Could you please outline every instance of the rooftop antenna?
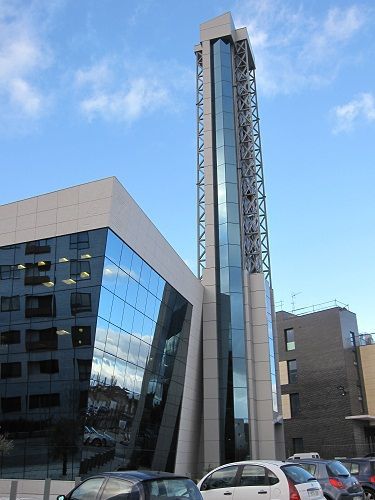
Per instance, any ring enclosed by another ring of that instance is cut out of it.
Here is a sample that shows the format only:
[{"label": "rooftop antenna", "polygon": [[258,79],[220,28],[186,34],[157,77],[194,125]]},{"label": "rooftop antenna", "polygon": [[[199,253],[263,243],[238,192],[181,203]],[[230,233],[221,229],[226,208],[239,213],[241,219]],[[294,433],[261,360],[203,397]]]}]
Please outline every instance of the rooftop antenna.
[{"label": "rooftop antenna", "polygon": [[292,292],[291,295],[292,311],[293,313],[295,310],[295,297],[303,292]]}]

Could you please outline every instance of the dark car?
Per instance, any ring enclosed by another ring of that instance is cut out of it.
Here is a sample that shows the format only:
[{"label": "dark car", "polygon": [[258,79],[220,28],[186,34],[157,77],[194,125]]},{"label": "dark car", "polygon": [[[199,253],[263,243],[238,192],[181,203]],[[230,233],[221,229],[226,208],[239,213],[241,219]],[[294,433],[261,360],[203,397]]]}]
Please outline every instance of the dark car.
[{"label": "dark car", "polygon": [[375,500],[375,458],[354,458],[352,459],[346,459],[342,461],[345,466],[349,471],[360,483],[365,493],[365,500]]},{"label": "dark car", "polygon": [[197,487],[193,481],[186,477],[170,473],[149,471],[126,471],[122,472],[108,472],[96,475],[85,480],[66,495],[59,495],[56,500],[151,500],[162,499],[166,500],[170,499],[177,500],[179,499],[202,500],[202,497]]},{"label": "dark car", "polygon": [[336,460],[312,459],[304,459],[298,461],[298,464],[304,468],[314,476],[319,482],[322,488],[324,496],[329,500],[364,500],[364,493],[362,488],[357,479],[351,476],[349,472],[341,462]]}]

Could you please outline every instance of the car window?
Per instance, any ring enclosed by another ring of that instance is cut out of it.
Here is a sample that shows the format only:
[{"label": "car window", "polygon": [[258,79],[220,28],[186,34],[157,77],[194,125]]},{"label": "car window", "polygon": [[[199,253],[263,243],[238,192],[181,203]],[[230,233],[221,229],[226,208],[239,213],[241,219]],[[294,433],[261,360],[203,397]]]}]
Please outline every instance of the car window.
[{"label": "car window", "polygon": [[202,500],[198,488],[192,480],[183,478],[178,478],[174,479],[161,479],[146,481],[142,482],[145,493],[145,500],[168,499],[172,499],[174,500],[179,499]]},{"label": "car window", "polygon": [[332,461],[327,464],[327,469],[329,476],[334,477],[347,477],[351,474],[349,472],[341,462],[337,461]]},{"label": "car window", "polygon": [[268,470],[268,484],[272,486],[273,485],[277,484],[279,481],[279,479],[272,471]]},{"label": "car window", "polygon": [[102,495],[100,500],[110,500],[114,499],[119,500],[135,500],[138,496],[135,494],[131,495],[132,490],[134,485],[128,481],[123,480],[115,478],[109,478],[106,484]]},{"label": "car window", "polygon": [[70,500],[95,500],[98,493],[105,479],[102,477],[93,478],[89,479],[80,485],[73,491],[71,497],[70,495]]},{"label": "car window", "polygon": [[201,490],[208,490],[212,489],[225,488],[234,486],[234,483],[238,469],[238,466],[229,466],[218,470],[212,473],[204,482],[201,486]]},{"label": "car window", "polygon": [[298,465],[303,468],[312,475],[315,476],[316,472],[316,464],[303,463],[299,463]]},{"label": "car window", "polygon": [[359,475],[359,463],[351,462],[347,462],[343,461],[342,463],[347,470],[353,475]]},{"label": "car window", "polygon": [[308,471],[298,465],[286,465],[281,467],[281,470],[284,472],[288,479],[289,479],[295,484],[301,484],[310,481],[315,478],[308,472]]},{"label": "car window", "polygon": [[255,465],[245,465],[241,474],[239,485],[242,486],[259,486],[267,484],[266,469],[264,467]]}]

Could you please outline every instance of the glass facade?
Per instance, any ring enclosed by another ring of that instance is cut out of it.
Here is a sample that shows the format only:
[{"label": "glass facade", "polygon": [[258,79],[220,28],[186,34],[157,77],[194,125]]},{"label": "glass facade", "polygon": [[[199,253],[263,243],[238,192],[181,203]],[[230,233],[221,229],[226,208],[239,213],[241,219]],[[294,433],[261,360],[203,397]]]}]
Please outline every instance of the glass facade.
[{"label": "glass facade", "polygon": [[109,229],[90,231],[14,245],[0,248],[0,293],[1,299],[0,322],[0,391],[1,395],[0,431],[10,442],[10,449],[0,457],[0,475],[4,478],[71,478],[118,467],[145,467],[173,471],[192,306]]},{"label": "glass facade", "polygon": [[216,40],[212,46],[214,66],[213,75],[216,157],[216,200],[219,247],[218,253],[219,269],[219,311],[220,333],[219,345],[220,349],[220,390],[222,433],[222,441],[225,445],[223,462],[238,460],[249,458],[249,418],[244,317],[243,276],[241,250],[239,198],[237,171],[233,86],[231,45],[223,40]]}]

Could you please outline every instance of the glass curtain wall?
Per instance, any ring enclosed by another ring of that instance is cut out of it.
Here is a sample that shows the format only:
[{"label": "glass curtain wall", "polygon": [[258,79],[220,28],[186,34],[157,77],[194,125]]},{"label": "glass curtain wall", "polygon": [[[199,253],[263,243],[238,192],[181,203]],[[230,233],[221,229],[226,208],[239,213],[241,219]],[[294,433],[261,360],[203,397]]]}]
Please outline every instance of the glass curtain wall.
[{"label": "glass curtain wall", "polygon": [[[180,409],[182,398],[192,306],[144,261],[113,233],[109,230],[104,265],[91,377],[86,428],[106,437],[105,469],[118,467],[131,468],[147,468],[174,471],[174,465]],[[81,471],[83,475],[89,472],[99,448],[88,441],[83,457]]]},{"label": "glass curtain wall", "polygon": [[7,448],[0,456],[0,477],[41,479],[46,477],[72,479],[121,466],[129,468],[148,467],[160,470],[174,470],[177,435],[184,380],[192,306],[109,229],[100,229],[0,248],[0,435],[5,437]]},{"label": "glass curtain wall", "polygon": [[213,43],[212,47],[214,64],[213,73],[214,110],[215,122],[217,196],[216,201],[218,224],[219,252],[219,307],[220,337],[219,341],[221,370],[220,388],[222,405],[221,410],[222,431],[223,435],[222,440],[225,444],[223,462],[248,458],[249,450],[248,420],[249,416],[248,402],[245,334],[244,327],[244,307],[240,228],[238,179],[236,153],[236,136],[234,110],[233,82],[231,44],[221,39]]},{"label": "glass curtain wall", "polygon": [[0,358],[1,368],[0,391],[1,395],[0,422],[0,434],[4,436],[8,444],[6,451],[0,454],[0,475],[4,478],[73,478],[79,475],[82,432],[85,419],[100,287],[102,275],[107,230],[103,229],[13,245],[0,248]]}]

